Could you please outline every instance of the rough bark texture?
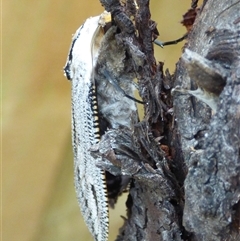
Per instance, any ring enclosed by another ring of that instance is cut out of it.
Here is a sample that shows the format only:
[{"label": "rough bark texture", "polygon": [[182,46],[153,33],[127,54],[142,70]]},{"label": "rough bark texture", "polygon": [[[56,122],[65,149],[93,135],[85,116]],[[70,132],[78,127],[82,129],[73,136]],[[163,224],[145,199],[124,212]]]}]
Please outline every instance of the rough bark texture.
[{"label": "rough bark texture", "polygon": [[[188,173],[184,184],[185,194],[185,202],[183,220],[183,224],[186,229],[192,233],[196,240],[237,240],[239,234],[240,178],[240,84],[240,26],[239,22],[240,12],[240,1],[228,1],[218,0],[212,1],[208,0],[200,11],[197,18],[193,29],[189,36],[187,48],[210,60],[224,68],[226,79],[226,83],[218,99],[216,113],[213,115],[206,105],[192,97],[180,95],[174,95],[174,112],[181,138],[183,156],[188,168]],[[175,83],[184,87],[190,89],[197,84],[192,78],[191,81],[182,60],[177,67]],[[209,80],[208,86],[213,85]]]},{"label": "rough bark texture", "polygon": [[[116,158],[121,172],[133,176],[127,205],[128,209],[128,215],[124,225],[121,229],[117,240],[162,240],[166,241],[175,240],[213,241],[222,240],[240,240],[239,232],[240,224],[240,96],[240,1],[232,0],[206,0],[199,10],[193,28],[188,37],[188,42],[185,47],[190,50],[188,58],[193,58],[198,67],[193,69],[194,65],[182,58],[177,64],[175,76],[170,76],[168,72],[164,74],[162,69],[163,63],[157,64],[154,58],[152,42],[157,35],[156,24],[150,19],[149,0],[137,0],[139,10],[135,11],[131,1],[126,1],[125,9],[114,1],[105,1],[101,1],[107,10],[113,13],[113,18],[121,30],[121,35],[117,36],[125,45],[136,69],[139,83],[139,92],[145,104],[145,119],[130,130],[113,130],[106,134],[100,145],[100,151],[112,164],[103,162],[100,166],[116,175]],[[214,100],[217,106],[215,113],[203,102],[187,94],[183,95],[178,93],[171,94],[171,89],[175,86],[180,86],[186,90],[199,88],[205,93],[214,94]],[[123,28],[129,25],[128,17],[134,17],[137,35]],[[218,87],[216,75],[216,69],[218,78],[225,81]],[[196,7],[196,1],[192,1],[192,8]],[[140,60],[144,56],[144,65]]]}]

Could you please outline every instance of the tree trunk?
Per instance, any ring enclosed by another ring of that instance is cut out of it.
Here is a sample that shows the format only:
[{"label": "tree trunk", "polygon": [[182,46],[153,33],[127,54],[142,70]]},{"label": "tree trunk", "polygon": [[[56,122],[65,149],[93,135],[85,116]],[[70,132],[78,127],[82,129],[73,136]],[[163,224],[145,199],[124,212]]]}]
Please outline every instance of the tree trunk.
[{"label": "tree trunk", "polygon": [[[206,1],[206,4],[201,8],[188,41],[187,48],[214,63],[219,64],[223,69],[222,74],[225,80],[225,85],[219,95],[217,102],[217,106],[216,113],[211,113],[208,107],[201,102],[188,96],[174,96],[174,113],[177,120],[178,130],[180,135],[181,147],[188,172],[184,183],[185,197],[185,203],[183,213],[183,224],[186,230],[192,233],[195,240],[239,240],[239,236],[240,218],[240,138],[240,68],[240,1],[220,1]],[[177,67],[175,83],[188,88],[195,86],[194,79],[189,79],[187,69],[183,67],[184,61],[180,60]],[[206,79],[208,87],[218,84],[210,79]],[[201,75],[196,68],[194,75]],[[195,77],[198,78],[201,82],[201,77]]]},{"label": "tree trunk", "polygon": [[[128,41],[130,33],[124,30],[124,26],[119,26],[122,33],[121,38],[130,54],[134,55],[130,50],[134,47],[144,54],[144,64],[137,71],[140,95],[145,103],[145,119],[134,126],[133,130],[122,129],[112,133],[118,146],[118,156],[122,156],[121,168],[127,174],[133,176],[127,201],[128,215],[124,225],[121,229],[117,240],[162,240],[166,241],[191,240],[197,241],[204,240],[240,240],[240,92],[240,1],[234,0],[206,0],[197,12],[196,20],[188,36],[188,41],[184,48],[190,50],[185,52],[177,64],[175,75],[171,77],[168,72],[163,73],[163,63],[156,63],[154,56],[152,42],[157,33],[155,22],[150,19],[149,0],[137,0],[138,8],[136,12],[132,9],[132,1],[127,0],[123,11],[130,17],[134,17],[138,35],[131,37],[133,41]],[[196,89],[203,91],[198,99],[192,96],[193,92],[187,90]],[[208,99],[205,104],[202,100],[202,94],[206,94]],[[117,17],[115,21],[117,25],[121,22]],[[135,61],[139,56],[135,50]],[[100,1],[106,7],[106,1]],[[112,13],[113,8],[106,9]],[[216,108],[210,109],[212,103]],[[170,91],[174,86],[176,91]],[[193,1],[192,8],[197,1]]]}]

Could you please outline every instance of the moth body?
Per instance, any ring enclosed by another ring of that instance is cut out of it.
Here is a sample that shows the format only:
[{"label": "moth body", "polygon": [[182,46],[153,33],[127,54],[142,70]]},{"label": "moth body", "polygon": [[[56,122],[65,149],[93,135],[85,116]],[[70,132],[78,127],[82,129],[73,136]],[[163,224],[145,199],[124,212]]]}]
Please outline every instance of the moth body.
[{"label": "moth body", "polygon": [[93,70],[95,66],[94,60],[97,56],[98,52],[96,50],[94,58],[92,56],[92,45],[91,41],[99,27],[98,24],[99,16],[87,19],[83,26],[79,28],[73,37],[72,44],[70,49],[68,59],[65,68],[65,75],[72,81],[72,139],[74,155],[74,180],[77,197],[82,214],[87,225],[95,240],[100,241],[106,241],[108,238],[108,209],[105,176],[103,171],[96,167],[97,158],[93,158],[89,152],[89,148],[98,142],[100,138],[96,97],[96,92],[93,74]]},{"label": "moth body", "polygon": [[128,69],[128,61],[125,47],[118,45],[115,36],[117,33],[117,27],[113,26],[108,29],[105,34],[103,27],[98,24],[103,21],[103,16],[98,16],[89,19],[78,29],[73,37],[66,65],[64,69],[66,77],[72,82],[72,139],[74,155],[74,173],[75,187],[79,205],[85,221],[91,233],[96,241],[106,241],[108,238],[108,194],[110,206],[113,206],[119,193],[124,189],[122,185],[127,185],[129,177],[114,176],[107,172],[107,184],[105,177],[105,172],[96,166],[103,157],[93,157],[90,151],[91,147],[99,142],[101,137],[109,129],[124,126],[131,128],[132,123],[137,122],[137,110],[135,102],[125,96],[121,90],[132,97],[134,93],[134,87],[133,83],[134,73]]}]

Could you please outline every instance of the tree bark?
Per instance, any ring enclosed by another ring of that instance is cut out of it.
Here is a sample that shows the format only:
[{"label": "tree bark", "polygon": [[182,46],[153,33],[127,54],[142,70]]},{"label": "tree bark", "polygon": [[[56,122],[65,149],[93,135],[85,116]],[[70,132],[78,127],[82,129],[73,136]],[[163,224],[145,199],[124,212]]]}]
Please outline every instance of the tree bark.
[{"label": "tree bark", "polygon": [[[191,233],[195,240],[239,240],[240,194],[240,113],[240,74],[239,70],[240,64],[240,1],[210,1],[205,1],[205,5],[200,10],[192,31],[189,36],[187,48],[212,62],[220,65],[224,71],[221,76],[225,76],[225,85],[218,97],[216,113],[213,114],[206,105],[192,97],[180,95],[174,95],[174,115],[177,120],[178,130],[180,135],[181,147],[188,172],[184,183],[185,197],[185,201],[183,213],[183,226]],[[184,61],[180,60],[177,66],[175,84],[189,88],[194,88],[197,82],[189,78],[189,74],[187,70],[184,66]],[[209,79],[208,86],[213,85]]]},{"label": "tree bark", "polygon": [[[108,147],[116,152],[121,161],[120,167],[123,172],[133,177],[127,202],[128,214],[117,240],[156,240],[173,241],[184,240],[195,241],[240,240],[240,100],[240,1],[234,0],[206,0],[199,10],[196,19],[185,46],[188,50],[178,62],[174,76],[170,76],[169,72],[163,73],[163,63],[156,63],[154,56],[152,42],[157,34],[156,25],[150,18],[149,0],[137,0],[138,10],[133,12],[132,1],[127,1],[123,11],[130,17],[134,17],[137,36],[124,30],[124,26],[120,26],[122,40],[135,62],[144,54],[144,64],[137,68],[137,74],[139,86],[139,92],[145,104],[145,118],[130,130],[125,128],[108,133],[111,138],[115,138],[115,146]],[[205,103],[190,95],[175,92],[171,93],[171,89],[178,86],[186,90],[197,88],[210,95],[216,106],[214,113]],[[100,1],[105,7],[107,1]],[[108,5],[108,11],[114,11]],[[116,24],[122,21],[116,18]],[[132,49],[137,49],[134,56]],[[103,163],[104,168],[111,172]],[[196,7],[196,0],[192,6]]]}]

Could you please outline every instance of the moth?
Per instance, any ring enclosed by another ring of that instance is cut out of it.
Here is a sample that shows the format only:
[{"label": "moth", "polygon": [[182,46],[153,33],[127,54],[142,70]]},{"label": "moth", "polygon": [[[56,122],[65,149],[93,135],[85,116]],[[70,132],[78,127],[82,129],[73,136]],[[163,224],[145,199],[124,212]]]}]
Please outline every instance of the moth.
[{"label": "moth", "polygon": [[73,37],[66,64],[64,68],[65,76],[72,82],[72,141],[74,156],[74,180],[77,197],[80,208],[85,221],[89,229],[95,240],[102,241],[108,240],[108,204],[113,205],[117,196],[128,182],[129,177],[119,176],[114,176],[100,169],[96,164],[101,161],[101,156],[92,156],[90,151],[91,147],[99,142],[104,133],[111,129],[116,129],[122,126],[131,128],[132,124],[136,123],[138,119],[136,103],[130,97],[134,95],[135,88],[133,80],[135,76],[131,66],[125,46],[117,43],[116,36],[119,29],[115,26],[111,26],[110,17],[109,13],[104,12],[102,15],[89,18],[85,22],[76,32]]}]

